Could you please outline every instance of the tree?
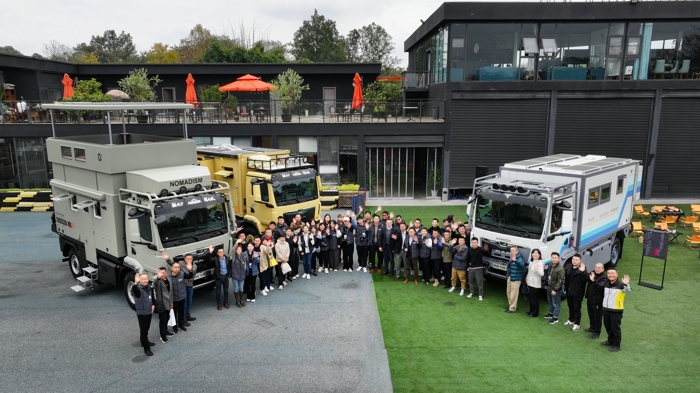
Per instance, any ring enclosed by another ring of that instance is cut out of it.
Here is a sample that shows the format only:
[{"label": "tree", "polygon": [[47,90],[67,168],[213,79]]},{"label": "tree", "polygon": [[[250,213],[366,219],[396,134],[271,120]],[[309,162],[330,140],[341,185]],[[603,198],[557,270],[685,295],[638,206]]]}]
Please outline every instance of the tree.
[{"label": "tree", "polygon": [[133,102],[152,102],[156,100],[155,86],[163,80],[159,79],[158,75],[149,77],[147,69],[143,68],[135,69],[129,72],[129,75],[118,82],[121,90],[128,94]]},{"label": "tree", "polygon": [[109,101],[112,99],[103,92],[102,93],[101,84],[93,78],[89,80],[83,79],[77,81],[73,96],[67,99],[63,101],[84,102],[104,102]]},{"label": "tree", "polygon": [[211,39],[207,50],[202,57],[202,61],[206,63],[278,63],[287,61],[284,55],[284,48],[276,47],[267,52],[263,42],[258,42],[248,50],[236,44],[226,37],[217,37]]},{"label": "tree", "polygon": [[78,63],[91,64],[95,64],[99,63],[99,61],[97,57],[92,53],[90,52],[86,52],[88,53],[82,53],[76,54],[72,57],[72,61]]},{"label": "tree", "polygon": [[4,47],[0,47],[0,53],[6,54],[17,55],[23,55],[22,53],[11,46],[2,46]]},{"label": "tree", "polygon": [[335,21],[326,18],[315,10],[310,20],[305,20],[300,28],[295,32],[290,51],[296,60],[308,59],[313,62],[342,62],[346,61],[346,56],[343,37],[338,33]]},{"label": "tree", "polygon": [[180,56],[176,49],[169,48],[169,45],[160,43],[155,43],[149,51],[145,54],[146,62],[149,63],[180,63]]},{"label": "tree", "polygon": [[72,60],[73,54],[73,49],[68,46],[61,43],[55,40],[51,40],[49,43],[43,44],[43,48],[42,51],[46,57],[52,60],[62,61],[67,62]]},{"label": "tree", "polygon": [[91,53],[95,55],[100,63],[110,63],[139,62],[139,58],[134,44],[131,35],[122,31],[118,36],[114,30],[107,30],[100,36],[91,36],[90,44],[81,43],[73,50],[78,54],[83,54]]},{"label": "tree", "polygon": [[289,68],[270,82],[275,88],[270,93],[273,100],[281,101],[282,111],[289,114],[290,111],[302,96],[302,91],[309,90],[309,84],[303,85],[304,79],[299,74]]},{"label": "tree", "polygon": [[201,24],[197,24],[194,28],[191,29],[188,36],[180,40],[180,45],[175,49],[179,52],[182,63],[197,63],[202,62],[202,59],[209,46],[209,41],[214,37],[209,30],[204,28]]},{"label": "tree", "polygon": [[395,47],[391,37],[384,28],[374,23],[364,26],[359,30],[355,29],[351,30],[345,40],[346,53],[349,61],[362,62],[381,62],[383,72],[397,68],[401,61],[399,58],[391,55]]}]

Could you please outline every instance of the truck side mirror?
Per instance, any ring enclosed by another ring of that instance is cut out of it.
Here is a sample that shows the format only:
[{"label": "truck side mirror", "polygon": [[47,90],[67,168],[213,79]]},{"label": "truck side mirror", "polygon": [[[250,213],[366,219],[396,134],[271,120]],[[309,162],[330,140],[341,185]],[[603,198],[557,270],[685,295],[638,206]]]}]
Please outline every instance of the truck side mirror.
[{"label": "truck side mirror", "polygon": [[272,184],[273,188],[276,188],[280,186],[280,182],[278,181],[274,181]]},{"label": "truck side mirror", "polygon": [[561,210],[569,210],[573,207],[572,206],[568,201],[562,201],[554,206]]},{"label": "truck side mirror", "polygon": [[570,234],[572,232],[569,230],[565,230],[563,231],[559,231],[549,235],[547,238],[547,241],[551,241],[555,239],[556,237]]},{"label": "truck side mirror", "polygon": [[158,225],[159,225],[165,222],[166,220],[166,218],[165,217],[161,215],[162,216],[156,216],[154,220],[155,224]]}]

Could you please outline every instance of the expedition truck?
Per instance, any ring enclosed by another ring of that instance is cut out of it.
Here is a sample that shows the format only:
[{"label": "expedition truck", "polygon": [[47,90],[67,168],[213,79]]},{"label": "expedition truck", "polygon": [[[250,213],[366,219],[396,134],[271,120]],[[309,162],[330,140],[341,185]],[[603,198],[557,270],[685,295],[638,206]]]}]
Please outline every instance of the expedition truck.
[{"label": "expedition truck", "polygon": [[206,256],[208,245],[223,247],[227,255],[231,248],[231,236],[236,230],[228,183],[212,181],[208,168],[197,166],[196,145],[193,140],[140,134],[119,134],[112,145],[112,134],[108,135],[56,137],[46,139],[48,156],[53,168],[53,178],[50,182],[55,210],[52,229],[59,237],[60,250],[79,284],[71,288],[77,292],[101,283],[122,286],[128,303],[133,307],[134,301],[130,290],[133,284],[135,272],[154,274],[158,268],[167,265],[160,253],[165,249],[174,261],[181,261],[187,253],[193,254],[198,270],[194,278],[195,288],[212,283],[214,267]]},{"label": "expedition truck", "polygon": [[249,147],[240,147],[232,145],[198,147],[197,158],[200,166],[208,168],[215,180],[227,183],[231,190],[233,207],[239,225],[248,236],[264,232],[270,222],[277,222],[279,216],[284,216],[285,222],[290,223],[296,214],[300,214],[304,222],[320,219],[321,204],[319,191],[321,187],[320,178],[308,157],[299,155],[291,155],[289,150],[285,150]]},{"label": "expedition truck", "polygon": [[529,259],[531,250],[540,249],[543,261],[551,261],[550,252],[558,252],[563,264],[567,263],[575,253],[579,253],[589,272],[596,263],[609,263],[611,267],[617,264],[622,255],[623,241],[629,233],[634,201],[640,198],[642,169],[638,160],[590,155],[586,156],[559,154],[504,164],[498,173],[475,179],[473,193],[468,203],[467,212],[472,232],[488,250],[484,253],[485,274],[506,279],[510,245],[517,246],[524,258]]}]

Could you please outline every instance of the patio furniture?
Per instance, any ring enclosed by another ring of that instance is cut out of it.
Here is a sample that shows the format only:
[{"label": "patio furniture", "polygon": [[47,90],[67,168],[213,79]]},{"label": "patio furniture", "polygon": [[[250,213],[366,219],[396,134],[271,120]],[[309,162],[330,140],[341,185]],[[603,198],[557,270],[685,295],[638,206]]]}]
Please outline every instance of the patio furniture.
[{"label": "patio furniture", "polygon": [[635,214],[642,217],[643,218],[649,216],[650,214],[649,212],[644,210],[643,206],[639,205],[635,205],[634,207],[635,211]]},{"label": "patio furniture", "polygon": [[700,205],[695,204],[691,204],[691,214],[694,215],[700,215]]},{"label": "patio furniture", "polygon": [[700,235],[693,235],[691,236],[686,236],[686,241],[685,239],[684,245],[686,245],[690,248],[700,245]]},{"label": "patio furniture", "polygon": [[631,236],[643,236],[644,232],[647,228],[644,227],[641,222],[631,222],[632,230]]},{"label": "patio furniture", "polygon": [[665,71],[665,60],[661,59],[656,59],[654,68],[652,72],[655,80],[659,76],[664,77]]},{"label": "patio furniture", "polygon": [[675,61],[671,70],[665,72],[665,75],[671,75],[673,78],[676,73],[677,73],[678,67],[678,61]]},{"label": "patio furniture", "polygon": [[700,216],[687,216],[681,221],[680,222],[683,227],[691,227],[697,222],[700,217]]},{"label": "patio furniture", "polygon": [[684,59],[682,62],[681,68],[679,69],[677,73],[679,77],[679,79],[683,79],[685,74],[685,78],[689,78],[688,77],[690,66],[690,59]]}]

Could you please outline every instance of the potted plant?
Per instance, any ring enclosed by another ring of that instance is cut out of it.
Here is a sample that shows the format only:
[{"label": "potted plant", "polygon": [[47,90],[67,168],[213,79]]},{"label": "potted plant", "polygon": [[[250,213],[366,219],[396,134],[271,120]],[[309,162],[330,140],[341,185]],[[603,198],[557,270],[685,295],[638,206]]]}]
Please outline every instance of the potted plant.
[{"label": "potted plant", "polygon": [[309,85],[303,85],[304,80],[301,76],[291,69],[288,69],[270,82],[274,87],[270,94],[273,99],[274,100],[279,102],[282,108],[282,122],[291,122],[291,111],[301,98],[302,92],[304,90],[309,90]]},{"label": "potted plant", "polygon": [[224,105],[226,109],[226,111],[229,116],[229,118],[233,118],[233,120],[237,122],[239,121],[238,112],[238,101],[237,97],[234,96],[229,94],[224,101]]},{"label": "potted plant", "polygon": [[[111,98],[101,91],[101,83],[93,78],[89,80],[79,80],[74,90],[74,94],[69,98],[63,99],[63,101],[70,102],[106,102],[111,100]],[[91,118],[97,117],[98,111],[81,111],[80,114],[85,121],[91,120]]]},{"label": "potted plant", "polygon": [[435,198],[437,197],[437,191],[441,188],[442,184],[441,177],[441,172],[440,168],[435,167],[428,170],[428,187],[430,188],[432,197]]},{"label": "potted plant", "polygon": [[[147,69],[143,68],[135,69],[129,72],[129,75],[118,82],[120,89],[130,96],[131,102],[155,102],[157,96],[155,90],[155,86],[162,81],[158,76],[149,76]],[[142,110],[137,110],[137,121],[140,123],[146,123],[148,119],[147,114]]]},{"label": "potted plant", "polygon": [[305,116],[308,117],[309,113],[309,104],[308,102],[304,102],[303,104],[305,113]]}]

